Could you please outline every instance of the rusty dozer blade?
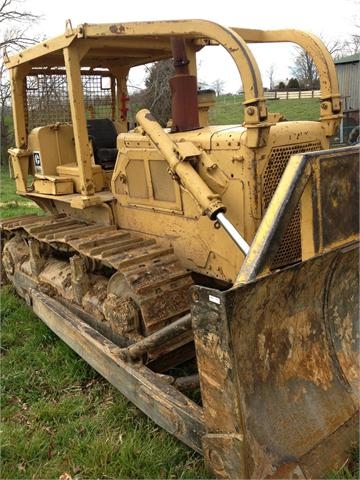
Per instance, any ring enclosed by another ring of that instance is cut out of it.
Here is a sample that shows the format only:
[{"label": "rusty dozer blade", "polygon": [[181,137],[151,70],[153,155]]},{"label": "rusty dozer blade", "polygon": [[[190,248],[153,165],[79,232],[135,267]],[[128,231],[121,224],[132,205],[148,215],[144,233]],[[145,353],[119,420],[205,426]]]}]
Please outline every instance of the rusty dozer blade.
[{"label": "rusty dozer blade", "polygon": [[341,465],[342,455],[357,438],[359,385],[358,380],[359,366],[358,283],[358,245],[328,253],[288,269],[225,292],[198,287],[193,293],[194,303],[192,313],[207,435],[203,439],[204,454],[218,477],[233,478],[319,478],[336,464]]},{"label": "rusty dozer blade", "polygon": [[[359,245],[358,241],[359,147],[301,154],[291,158],[263,219],[233,287],[225,292],[201,287],[192,287],[192,318],[203,405],[206,433],[202,440],[204,456],[217,476],[223,478],[320,478],[335,468],[340,468],[351,447],[358,438],[359,375]],[[308,259],[280,271],[271,272],[272,260],[276,254],[292,215],[300,200],[302,211],[302,244]]]}]

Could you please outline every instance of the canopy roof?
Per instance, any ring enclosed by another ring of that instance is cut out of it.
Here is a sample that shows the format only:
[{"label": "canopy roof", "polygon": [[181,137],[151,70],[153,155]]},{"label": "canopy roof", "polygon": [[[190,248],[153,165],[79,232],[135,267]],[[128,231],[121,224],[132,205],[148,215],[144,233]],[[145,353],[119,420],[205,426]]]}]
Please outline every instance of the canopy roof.
[{"label": "canopy roof", "polygon": [[330,105],[324,105],[320,112],[321,118],[326,121],[331,120],[340,114],[341,108],[335,67],[330,54],[320,39],[311,34],[295,30],[285,30],[267,31],[225,27],[213,22],[195,19],[188,20],[100,24],[83,24],[73,29],[70,21],[67,22],[65,34],[45,41],[5,60],[6,66],[11,69],[20,67],[13,72],[17,78],[28,74],[36,68],[63,67],[67,57],[67,68],[74,64],[79,67],[123,69],[122,74],[131,67],[172,57],[171,42],[172,37],[180,37],[186,40],[192,71],[195,72],[194,53],[205,45],[214,44],[222,45],[228,52],[234,61],[241,78],[245,99],[244,104],[258,107],[256,114],[245,111],[245,121],[250,124],[257,124],[267,117],[264,94],[260,72],[256,61],[247,43],[293,42],[301,46],[314,60],[320,77],[321,101],[329,101]]},{"label": "canopy roof", "polygon": [[[80,51],[82,66],[106,68],[109,64],[130,67],[172,57],[170,40],[172,36],[180,36],[189,39],[195,50],[201,49],[204,45],[217,42],[213,42],[206,36],[213,28],[217,29],[222,28],[211,22],[186,20],[173,22],[146,22],[119,24],[82,24],[73,29],[68,22],[65,34],[45,41],[10,57],[6,62],[9,69],[26,63],[33,67],[60,67],[64,65],[63,49],[73,45]],[[198,28],[186,28],[194,25],[194,21]],[[206,27],[204,33],[201,27]],[[216,38],[216,31],[212,34]],[[178,27],[183,23],[183,28]],[[171,27],[175,25],[177,29]]]}]

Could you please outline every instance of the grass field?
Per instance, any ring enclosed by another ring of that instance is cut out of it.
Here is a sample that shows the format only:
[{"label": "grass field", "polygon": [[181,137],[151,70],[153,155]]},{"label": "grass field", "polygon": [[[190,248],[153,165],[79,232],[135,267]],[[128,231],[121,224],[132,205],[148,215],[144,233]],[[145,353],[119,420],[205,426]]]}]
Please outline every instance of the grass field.
[{"label": "grass field", "polygon": [[18,215],[24,215],[34,213],[40,213],[40,210],[34,202],[30,201],[26,198],[17,195],[15,191],[15,181],[10,178],[9,170],[7,165],[1,166],[0,175],[0,206],[1,218],[6,218]]},{"label": "grass field", "polygon": [[[275,100],[269,101],[267,103],[269,111],[273,113],[281,113],[288,121],[301,120],[318,120],[320,113],[320,103],[318,98],[311,98],[309,99]],[[209,109],[209,113],[210,123],[215,124],[238,124],[243,122],[243,107],[242,103],[244,99],[242,95],[233,95],[229,96],[225,95],[217,98],[215,105]]]},{"label": "grass field", "polygon": [[[201,457],[158,427],[127,400],[52,333],[15,294],[8,284],[2,287],[0,292],[1,314],[1,479],[50,479],[63,477],[61,480],[93,478],[211,478]],[[6,167],[1,172],[0,180],[1,202],[0,209],[2,218],[37,212],[38,208],[25,199],[15,194],[13,181],[9,179]],[[309,119],[316,119],[318,114],[318,100],[299,100],[279,101],[270,103],[272,111],[288,110],[287,116],[298,115],[297,109],[304,110]],[[358,455],[355,451],[341,471],[329,473],[328,478],[348,479],[358,478],[357,461]],[[234,109],[238,108],[237,102],[233,101]],[[228,114],[232,107],[227,105]]]}]

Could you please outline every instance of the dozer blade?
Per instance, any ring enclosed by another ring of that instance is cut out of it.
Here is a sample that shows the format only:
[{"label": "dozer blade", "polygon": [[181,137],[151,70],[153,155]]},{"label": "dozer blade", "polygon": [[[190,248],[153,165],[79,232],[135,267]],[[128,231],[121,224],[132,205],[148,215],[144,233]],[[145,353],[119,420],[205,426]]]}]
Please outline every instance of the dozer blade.
[{"label": "dozer blade", "polygon": [[337,464],[341,468],[344,453],[357,438],[358,425],[359,369],[359,331],[358,314],[359,310],[358,243],[316,257],[295,266],[223,292],[194,286],[192,314],[206,428],[203,444],[204,455],[218,477],[227,478],[320,478]]}]

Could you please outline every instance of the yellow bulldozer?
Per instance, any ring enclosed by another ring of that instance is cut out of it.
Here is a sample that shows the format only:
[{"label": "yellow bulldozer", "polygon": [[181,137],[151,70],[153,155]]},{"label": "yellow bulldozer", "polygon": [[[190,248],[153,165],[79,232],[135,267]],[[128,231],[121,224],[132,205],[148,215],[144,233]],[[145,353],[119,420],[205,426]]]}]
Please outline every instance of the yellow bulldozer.
[{"label": "yellow bulldozer", "polygon": [[[160,426],[203,455],[214,475],[221,478],[318,478],[341,463],[358,435],[358,333],[359,145],[330,149],[330,140],[341,122],[342,110],[333,60],[321,41],[313,35],[295,30],[264,31],[225,26],[202,20],[148,22],[68,25],[64,34],[5,58],[11,77],[15,146],[9,150],[17,193],[35,202],[46,213],[7,219],[1,222],[3,270],[18,292],[55,333]],[[248,44],[292,42],[303,48],[315,63],[320,78],[319,121],[286,121],[281,114],[269,113],[258,65]],[[211,125],[208,114],[214,101],[212,92],[199,90],[197,75],[197,52],[222,46],[234,61],[244,93],[244,122],[234,125]],[[173,59],[174,73],[170,80],[172,111],[167,127],[161,126],[149,110],[140,108],[133,124],[129,116],[128,74],[133,67]],[[200,390],[201,400],[193,401],[192,389]]]}]

